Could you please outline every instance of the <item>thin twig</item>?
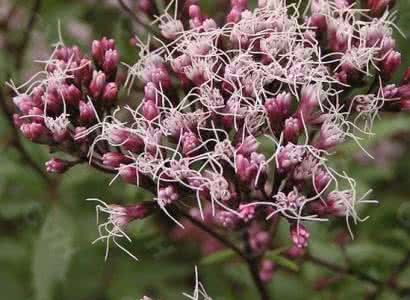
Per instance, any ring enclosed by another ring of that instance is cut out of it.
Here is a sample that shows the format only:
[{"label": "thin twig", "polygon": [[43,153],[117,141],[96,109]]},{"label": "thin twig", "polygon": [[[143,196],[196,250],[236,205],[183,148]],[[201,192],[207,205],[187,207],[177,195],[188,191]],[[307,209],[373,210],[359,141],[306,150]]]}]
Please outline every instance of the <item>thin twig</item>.
[{"label": "thin twig", "polygon": [[247,265],[250,272],[253,280],[256,286],[261,299],[264,300],[270,300],[269,294],[265,286],[261,280],[259,274],[259,270],[258,266],[259,258],[254,257],[251,253],[248,254],[243,252],[242,250],[230,241],[218,233],[207,226],[207,225],[193,217],[188,213],[181,209],[177,209],[177,212],[181,215],[186,218],[194,225],[211,236],[216,239],[220,242],[226,247],[232,250],[240,256]]},{"label": "thin twig", "polygon": [[316,265],[321,266],[338,273],[350,275],[355,277],[363,281],[365,281],[371,283],[375,285],[378,285],[382,283],[382,281],[371,276],[359,270],[344,267],[311,255],[312,254],[306,254],[305,259]]},{"label": "thin twig", "polygon": [[126,3],[122,0],[118,0],[118,2],[123,10],[131,17],[133,21],[139,25],[143,26],[146,30],[152,34],[157,35],[157,32],[148,24],[140,19],[140,18]]},{"label": "thin twig", "polygon": [[9,142],[18,152],[23,162],[33,169],[37,173],[49,184],[53,184],[53,181],[44,170],[40,167],[38,165],[32,158],[23,145],[19,137],[19,133],[14,124],[12,114],[9,110],[5,101],[5,98],[2,90],[0,88],[0,109],[3,113],[11,129],[10,142]]},{"label": "thin twig", "polygon": [[27,46],[31,38],[31,34],[33,30],[33,28],[37,19],[37,17],[42,5],[42,0],[35,0],[35,1],[32,8],[30,13],[30,17],[28,22],[24,29],[22,38],[20,43],[15,50],[15,56],[16,60],[15,65],[17,70],[20,70],[22,63],[24,59],[24,55],[26,51]]},{"label": "thin twig", "polygon": [[390,287],[394,289],[398,289],[400,294],[401,293],[406,290],[401,288],[397,286],[397,280],[400,275],[410,264],[410,249],[405,256],[394,269],[390,276],[384,281],[380,282],[377,286],[375,290],[367,295],[365,299],[368,300],[374,300],[378,298],[384,290],[386,287]]}]

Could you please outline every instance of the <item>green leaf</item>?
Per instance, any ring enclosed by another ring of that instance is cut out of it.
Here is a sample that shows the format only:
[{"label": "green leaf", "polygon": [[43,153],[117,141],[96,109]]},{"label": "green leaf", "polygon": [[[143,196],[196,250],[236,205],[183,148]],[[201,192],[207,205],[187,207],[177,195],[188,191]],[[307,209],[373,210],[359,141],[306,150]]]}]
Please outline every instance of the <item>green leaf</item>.
[{"label": "green leaf", "polygon": [[236,255],[236,254],[233,250],[229,249],[225,249],[227,250],[222,250],[210,255],[205,257],[201,260],[201,264],[207,265],[212,264],[220,263],[225,262],[229,260],[234,258]]},{"label": "green leaf", "polygon": [[296,272],[299,271],[299,266],[294,262],[284,257],[274,253],[277,249],[266,254],[267,259],[271,260],[281,266],[289,269]]},{"label": "green leaf", "polygon": [[36,300],[51,300],[56,284],[62,282],[66,275],[71,258],[73,254],[73,227],[71,218],[60,208],[56,207],[51,210],[46,218],[38,238],[35,245],[34,254],[32,265],[33,279]]}]

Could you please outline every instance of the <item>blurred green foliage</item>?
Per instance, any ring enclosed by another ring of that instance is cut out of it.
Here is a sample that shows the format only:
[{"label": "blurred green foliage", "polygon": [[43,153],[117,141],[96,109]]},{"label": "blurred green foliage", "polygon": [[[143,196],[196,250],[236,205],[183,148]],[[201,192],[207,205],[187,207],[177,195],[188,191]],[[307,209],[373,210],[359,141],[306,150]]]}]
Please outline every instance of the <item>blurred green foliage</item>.
[{"label": "blurred green foliage", "polygon": [[[255,291],[246,269],[229,251],[204,260],[195,245],[176,243],[169,238],[170,223],[155,217],[130,226],[130,235],[133,241],[126,246],[140,258],[136,263],[117,248],[112,248],[107,262],[104,262],[105,243],[90,244],[97,237],[94,204],[84,200],[90,197],[100,198],[109,203],[127,203],[149,199],[150,195],[116,182],[109,187],[110,178],[84,166],[76,167],[57,180],[58,185],[50,187],[20,159],[19,153],[8,144],[11,132],[2,114],[0,122],[0,291],[2,299],[21,300],[25,299],[40,300],[60,299],[131,300],[146,295],[166,300],[181,299],[183,291],[190,292],[194,283],[194,266],[198,265],[203,283],[214,300],[241,299],[256,299]],[[344,253],[334,242],[336,234],[347,231],[343,221],[326,224],[313,224],[309,226],[312,233],[311,252],[323,258],[343,265],[347,257],[356,268],[382,279],[388,276],[410,246],[410,179],[409,175],[410,163],[410,117],[385,116],[376,126],[376,136],[370,138],[367,148],[395,136],[405,151],[399,159],[386,166],[379,166],[373,162],[366,166],[357,162],[356,156],[361,150],[354,144],[346,145],[342,150],[346,154],[335,157],[334,163],[357,178],[362,191],[373,188],[373,196],[380,201],[379,205],[363,208],[362,215],[371,215],[369,220],[354,227],[355,240],[348,243]],[[129,42],[133,28],[130,20],[116,8],[102,5],[99,1],[74,1],[44,0],[39,21],[34,30],[48,45],[58,39],[57,23],[61,22],[66,43],[77,42],[84,48],[88,48],[87,38],[78,41],[77,28],[69,28],[77,23],[90,31],[90,38],[115,37],[127,63],[137,58]],[[314,291],[315,282],[322,277],[333,277],[332,273],[308,263],[299,266],[282,258],[282,263],[294,271],[279,271],[269,287],[274,299],[362,299],[371,286],[350,277],[344,278],[325,291]],[[397,7],[398,26],[405,34],[410,35],[410,1],[401,0]],[[1,84],[4,84],[5,74],[13,74],[17,80],[25,77],[24,73],[16,74],[5,49],[0,49]],[[37,162],[44,163],[49,156],[45,147],[24,143]],[[410,64],[410,46],[407,40],[397,35],[406,66]],[[282,245],[290,245],[287,225],[283,224],[279,229],[279,240]],[[216,10],[218,0],[203,1],[208,12]],[[403,284],[410,284],[410,268],[399,278]],[[387,290],[380,299],[400,299]],[[20,0],[18,4],[29,10],[32,1]],[[32,58],[30,54],[25,58],[25,66],[30,69]],[[38,43],[31,41],[29,52],[34,53]],[[17,30],[9,38],[18,39],[21,33]],[[272,257],[281,260],[275,252]]]}]

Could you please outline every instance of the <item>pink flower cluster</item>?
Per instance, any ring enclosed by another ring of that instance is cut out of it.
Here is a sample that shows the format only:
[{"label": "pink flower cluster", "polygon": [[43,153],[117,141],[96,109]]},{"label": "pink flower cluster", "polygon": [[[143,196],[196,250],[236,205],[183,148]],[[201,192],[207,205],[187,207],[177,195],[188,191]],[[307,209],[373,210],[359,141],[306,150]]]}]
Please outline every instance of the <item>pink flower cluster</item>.
[{"label": "pink flower cluster", "polygon": [[[299,14],[297,5],[280,0],[260,0],[257,8],[251,11],[246,0],[233,0],[224,25],[203,14],[199,5],[193,3],[178,14],[169,13],[170,6],[156,21],[165,41],[160,44],[138,43],[140,59],[129,69],[125,86],[132,91],[136,80],[143,84],[143,96],[128,106],[115,107],[121,85],[117,77],[120,55],[113,40],[104,39],[93,42],[90,57],[83,55],[77,47],[58,46],[40,74],[16,89],[14,101],[19,110],[14,121],[25,137],[35,142],[44,143],[81,159],[88,158],[93,166],[117,174],[127,183],[142,187],[154,193],[153,201],[181,227],[185,222],[171,213],[183,203],[195,206],[195,218],[229,233],[245,231],[250,250],[260,258],[260,276],[265,282],[271,279],[276,266],[262,258],[272,245],[270,227],[281,218],[289,223],[291,242],[290,256],[302,255],[308,245],[310,233],[303,223],[326,220],[331,217],[342,217],[355,222],[362,220],[357,210],[358,204],[370,202],[357,194],[355,181],[345,173],[333,169],[329,161],[337,146],[351,139],[361,148],[360,141],[370,134],[376,116],[383,111],[409,111],[410,98],[408,74],[400,87],[389,85],[389,81],[401,64],[401,56],[397,49],[392,30],[393,17],[388,13],[393,1],[368,1],[368,10],[358,8],[353,0],[312,0],[309,16]],[[120,219],[112,217],[120,208],[101,206],[110,216],[109,224],[116,226],[116,231],[102,237],[109,238],[126,229],[126,224],[135,219],[130,210],[123,208]],[[71,164],[55,159],[47,163],[47,171],[65,172]],[[147,13],[152,11],[149,1],[139,1]],[[354,89],[369,85],[369,91],[361,95]]]}]

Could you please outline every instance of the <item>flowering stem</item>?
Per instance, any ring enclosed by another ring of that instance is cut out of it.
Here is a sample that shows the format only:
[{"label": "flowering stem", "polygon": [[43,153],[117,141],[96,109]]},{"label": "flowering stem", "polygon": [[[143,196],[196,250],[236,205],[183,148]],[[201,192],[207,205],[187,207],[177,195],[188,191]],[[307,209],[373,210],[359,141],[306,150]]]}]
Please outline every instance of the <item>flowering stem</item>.
[{"label": "flowering stem", "polygon": [[188,213],[181,209],[177,209],[178,213],[187,219],[194,225],[211,236],[216,239],[228,248],[229,248],[236,252],[242,259],[246,260],[248,259],[241,249],[221,235],[207,226],[202,222],[193,217]]},{"label": "flowering stem", "polygon": [[247,265],[250,272],[253,280],[256,286],[261,299],[264,300],[271,300],[267,290],[265,286],[261,280],[259,274],[258,265],[259,259],[251,254],[250,251],[245,251],[248,253],[245,253],[239,248],[234,244],[218,233],[210,228],[202,222],[193,217],[188,213],[181,209],[177,209],[178,213],[187,219],[194,225],[211,236],[216,239],[220,242],[226,247],[231,249],[240,256]]}]

